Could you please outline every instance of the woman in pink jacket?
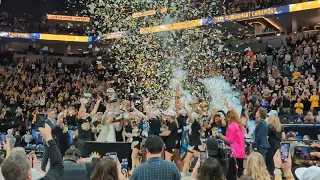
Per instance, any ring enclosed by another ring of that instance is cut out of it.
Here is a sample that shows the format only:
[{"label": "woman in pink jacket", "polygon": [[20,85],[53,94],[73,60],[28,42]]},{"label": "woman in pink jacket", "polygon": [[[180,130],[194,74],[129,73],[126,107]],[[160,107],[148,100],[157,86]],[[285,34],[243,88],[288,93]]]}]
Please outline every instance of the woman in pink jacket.
[{"label": "woman in pink jacket", "polygon": [[227,180],[236,180],[238,175],[239,178],[243,173],[244,168],[243,167],[243,163],[246,156],[245,151],[245,129],[242,124],[238,115],[235,111],[236,110],[229,110],[227,113],[226,117],[229,125],[226,132],[226,136],[219,134],[220,137],[225,140],[231,143],[230,147],[233,152],[232,156],[236,158],[236,163],[234,159],[235,158],[231,158],[230,162],[229,163],[229,169],[227,175]]}]

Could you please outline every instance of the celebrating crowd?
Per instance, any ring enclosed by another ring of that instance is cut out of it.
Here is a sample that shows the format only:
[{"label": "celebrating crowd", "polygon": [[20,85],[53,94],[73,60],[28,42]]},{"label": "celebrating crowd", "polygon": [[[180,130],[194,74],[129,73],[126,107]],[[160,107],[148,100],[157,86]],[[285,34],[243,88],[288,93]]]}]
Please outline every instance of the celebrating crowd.
[{"label": "celebrating crowd", "polygon": [[[264,55],[260,52],[226,53],[222,52],[218,60],[208,62],[209,72],[198,73],[198,77],[221,75],[239,91],[243,111],[239,114],[234,107],[229,106],[218,109],[210,109],[210,105],[205,98],[199,96],[191,101],[183,98],[182,86],[177,86],[174,92],[173,105],[167,102],[158,102],[149,95],[136,91],[141,87],[138,79],[134,79],[130,76],[121,74],[116,64],[103,64],[99,61],[91,63],[79,63],[71,65],[65,65],[61,59],[49,56],[32,63],[27,57],[9,62],[4,61],[1,68],[2,82],[2,121],[9,117],[18,118],[20,127],[16,129],[22,135],[36,127],[43,115],[47,118],[46,122],[53,130],[59,152],[66,155],[70,160],[74,159],[75,151],[80,154],[84,154],[85,141],[113,142],[120,141],[132,143],[131,166],[131,179],[149,179],[156,175],[169,179],[179,179],[181,175],[188,177],[188,173],[193,170],[192,176],[199,179],[203,176],[215,177],[219,175],[228,179],[235,179],[243,174],[257,179],[264,179],[277,178],[280,174],[278,168],[288,172],[285,176],[291,179],[291,155],[286,162],[278,161],[280,142],[289,138],[293,135],[285,136],[279,118],[281,114],[289,117],[287,123],[316,123],[319,104],[319,92],[317,72],[320,67],[318,61],[318,48],[316,44],[315,36],[295,38],[270,55]],[[92,176],[104,177],[100,172],[106,170],[100,165],[103,161],[95,162],[91,159],[85,159],[97,169],[83,168],[85,178]],[[45,148],[41,169],[45,173],[47,160],[52,158],[50,168],[62,167],[54,163],[58,156],[52,156],[51,145],[44,142]],[[160,168],[158,173],[153,166],[140,165],[139,155],[145,148],[147,161],[153,164],[161,163],[171,171]],[[252,148],[256,152],[247,157],[247,166],[244,165],[247,151],[246,146],[250,147],[250,143],[244,143],[245,137],[253,139]],[[219,149],[220,140],[227,144],[231,143],[231,150],[235,159],[230,158],[230,154]],[[218,168],[215,174],[207,174],[203,168],[212,168],[215,163]],[[210,158],[200,163],[202,151],[207,151]],[[71,127],[76,127],[75,137],[70,137],[67,132]],[[68,171],[66,167],[68,161],[64,161],[65,171],[63,176],[69,177],[73,170]],[[153,146],[158,146],[165,143],[164,154],[161,149],[155,150]],[[69,150],[69,138],[74,138],[74,147]],[[6,172],[5,163],[2,168],[5,178],[10,179]],[[145,169],[153,169],[155,174],[145,174]],[[255,162],[261,168],[257,171],[251,162]],[[54,176],[62,176],[61,169],[56,171]],[[8,141],[16,146],[23,146],[13,141]],[[165,163],[172,160],[176,163],[170,165]],[[192,164],[194,158],[199,158],[196,164]],[[227,158],[222,158],[223,153],[227,154]],[[177,171],[172,171],[172,167],[177,167]],[[122,173],[115,174],[124,178]],[[162,157],[168,161],[163,161],[158,157]],[[231,54],[236,56],[231,60]],[[48,170],[47,176],[51,176]],[[152,142],[147,141],[152,138]]]}]

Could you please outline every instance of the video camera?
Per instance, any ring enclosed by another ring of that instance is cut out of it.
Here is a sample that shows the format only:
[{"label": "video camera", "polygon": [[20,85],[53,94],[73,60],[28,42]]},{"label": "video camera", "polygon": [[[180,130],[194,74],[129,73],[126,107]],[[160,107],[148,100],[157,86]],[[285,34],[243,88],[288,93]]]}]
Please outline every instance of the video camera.
[{"label": "video camera", "polygon": [[231,158],[232,150],[228,147],[226,147],[231,145],[231,143],[226,141],[222,139],[218,136],[213,135],[213,136],[210,137],[211,140],[208,139],[206,145],[207,143],[207,149],[209,153],[208,155],[215,158],[220,160],[220,162],[229,162],[230,158]]},{"label": "video camera", "polygon": [[218,144],[218,148],[220,152],[219,154],[221,162],[222,161],[227,162],[229,161],[231,157],[232,151],[229,147],[226,146],[226,142],[223,140],[219,138],[217,138]]}]

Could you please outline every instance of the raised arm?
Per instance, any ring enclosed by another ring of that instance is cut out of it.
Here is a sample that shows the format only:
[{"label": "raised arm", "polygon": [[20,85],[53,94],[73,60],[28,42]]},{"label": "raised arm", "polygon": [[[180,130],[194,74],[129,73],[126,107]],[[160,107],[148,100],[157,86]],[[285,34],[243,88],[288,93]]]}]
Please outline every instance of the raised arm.
[{"label": "raised arm", "polygon": [[148,116],[147,116],[137,109],[136,108],[133,102],[131,103],[131,107],[134,111],[135,112],[144,119],[147,120],[148,118]]},{"label": "raised arm", "polygon": [[148,106],[149,98],[144,98],[143,101],[143,108],[146,113],[146,120],[149,120],[150,116],[150,110]]},{"label": "raised arm", "polygon": [[193,113],[192,113],[191,109],[188,104],[185,104],[185,108],[187,112],[188,116],[190,122],[193,123],[194,121]]},{"label": "raised arm", "polygon": [[96,114],[100,104],[102,100],[102,99],[103,98],[99,97],[92,111],[90,112],[90,116],[91,118]]},{"label": "raised arm", "polygon": [[176,92],[175,101],[175,110],[178,117],[180,114],[181,107],[180,104],[180,92],[178,88],[177,88]]},{"label": "raised arm", "polygon": [[106,104],[106,109],[102,118],[101,124],[104,125],[105,125],[110,122],[106,121],[108,120],[109,104]]}]

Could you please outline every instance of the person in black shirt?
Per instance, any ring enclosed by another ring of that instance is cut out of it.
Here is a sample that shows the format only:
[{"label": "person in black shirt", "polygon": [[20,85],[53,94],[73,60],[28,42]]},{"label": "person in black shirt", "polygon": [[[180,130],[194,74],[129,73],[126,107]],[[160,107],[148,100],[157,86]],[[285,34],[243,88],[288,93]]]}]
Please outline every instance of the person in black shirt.
[{"label": "person in black shirt", "polygon": [[168,130],[161,133],[160,132],[160,136],[165,138],[165,160],[171,161],[172,160],[173,152],[176,147],[178,142],[177,138],[178,134],[178,123],[175,117],[176,117],[176,113],[172,110],[168,110],[164,112],[163,113],[164,119],[168,121],[167,126],[168,124]]},{"label": "person in black shirt", "polygon": [[139,116],[135,113],[134,112],[132,116],[131,114],[131,118],[133,116],[134,119],[125,122],[125,133],[124,133],[127,138],[127,142],[132,142],[131,147],[132,149],[131,158],[132,167],[131,171],[133,171],[133,169],[139,165],[139,152],[141,148],[141,144],[142,140],[141,135],[142,130],[143,122],[140,116]]},{"label": "person in black shirt", "polygon": [[290,114],[291,108],[290,109],[291,105],[291,101],[289,97],[287,96],[289,95],[284,94],[282,100],[282,106],[284,114],[288,115]]},{"label": "person in black shirt", "polygon": [[15,136],[14,136],[16,140],[15,143],[14,147],[22,147],[22,138],[19,131],[16,131],[15,134]]},{"label": "person in black shirt", "polygon": [[267,168],[270,174],[273,174],[275,168],[274,165],[273,157],[276,152],[280,147],[280,142],[281,144],[282,139],[285,139],[285,134],[283,130],[283,128],[280,122],[279,117],[275,116],[270,116],[268,122],[268,140],[270,145],[270,149],[268,151],[266,155],[266,162]]},{"label": "person in black shirt", "polygon": [[101,127],[101,122],[103,118],[103,114],[104,116],[103,112],[98,112],[96,116],[96,121],[95,119],[92,123],[94,136],[95,141],[99,135],[101,131],[102,125]]},{"label": "person in black shirt", "polygon": [[200,135],[201,129],[202,129],[200,124],[199,121],[194,118],[194,115],[188,107],[186,107],[189,119],[189,123],[191,124],[191,129],[189,137],[189,142],[188,151],[186,156],[184,159],[184,163],[182,171],[184,173],[188,172],[189,168],[190,160],[193,158],[199,157],[200,155],[200,151],[199,147],[202,143],[200,137],[202,136]]},{"label": "person in black shirt", "polygon": [[220,133],[224,135],[226,135],[227,126],[227,122],[225,121],[225,117],[223,113],[221,111],[213,110],[210,121],[206,128],[206,134],[216,135],[216,134]]},{"label": "person in black shirt", "polygon": [[92,129],[93,128],[91,123],[93,115],[96,114],[97,111],[101,101],[103,100],[100,98],[99,98],[96,103],[93,109],[90,114],[86,113],[86,109],[85,107],[86,103],[82,102],[79,110],[77,124],[77,130],[78,138],[77,136],[76,147],[82,152],[80,153],[84,153],[84,149],[85,141],[91,141],[92,139]]},{"label": "person in black shirt", "polygon": [[[181,106],[184,106],[184,101],[180,99],[180,98],[179,91],[176,95],[175,100],[175,109],[177,117],[178,127],[178,134],[177,138],[178,142],[175,150],[173,155],[173,159],[175,163],[178,167],[181,172],[183,168],[183,162],[181,161],[181,157],[180,153],[183,153],[184,150],[187,151],[187,147],[185,146],[183,147],[183,133],[184,129],[187,125],[187,121],[188,117],[187,112],[184,107],[183,109]],[[185,149],[181,151],[181,148],[184,148]]]}]

